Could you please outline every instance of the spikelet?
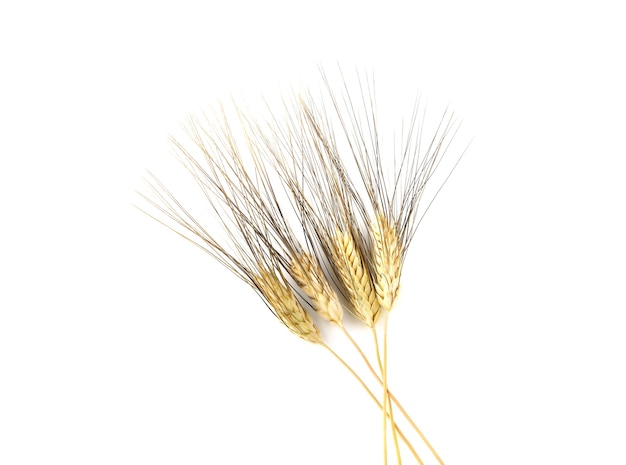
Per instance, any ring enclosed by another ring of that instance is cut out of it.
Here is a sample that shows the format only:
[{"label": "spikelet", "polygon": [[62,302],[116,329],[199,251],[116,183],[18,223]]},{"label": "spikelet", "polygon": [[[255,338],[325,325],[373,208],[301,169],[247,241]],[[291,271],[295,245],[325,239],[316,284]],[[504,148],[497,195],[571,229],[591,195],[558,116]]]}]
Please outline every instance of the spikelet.
[{"label": "spikelet", "polygon": [[320,266],[313,256],[307,253],[302,253],[295,257],[290,266],[290,273],[293,278],[308,297],[316,312],[323,318],[338,325],[342,325],[342,319],[343,311],[341,305],[335,292],[327,280]]},{"label": "spikelet", "polygon": [[254,281],[259,290],[273,309],[278,317],[288,329],[301,338],[314,343],[322,343],[322,339],[318,329],[314,324],[311,318],[296,298],[292,290],[275,274],[259,266],[259,274],[254,277]]},{"label": "spikelet", "polygon": [[332,257],[338,274],[348,295],[347,296],[352,308],[353,313],[362,321],[372,328],[380,316],[380,304],[373,286],[370,274],[364,265],[363,260],[359,251],[350,232],[343,232],[337,229],[336,234],[336,241]]},{"label": "spikelet", "polygon": [[398,294],[400,284],[401,262],[400,249],[395,226],[391,224],[384,215],[378,214],[376,220],[372,225],[374,256],[375,273],[374,274],[375,291],[381,306],[387,310],[391,309]]}]

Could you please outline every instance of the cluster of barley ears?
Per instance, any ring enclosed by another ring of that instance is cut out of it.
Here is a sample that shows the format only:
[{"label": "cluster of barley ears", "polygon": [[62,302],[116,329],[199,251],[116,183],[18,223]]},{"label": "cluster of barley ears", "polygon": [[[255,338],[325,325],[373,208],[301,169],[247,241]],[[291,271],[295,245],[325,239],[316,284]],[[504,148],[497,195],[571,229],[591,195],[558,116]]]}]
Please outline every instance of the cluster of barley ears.
[{"label": "cluster of barley ears", "polygon": [[[382,410],[384,459],[387,464],[387,432],[390,427],[398,463],[402,462],[399,438],[407,445],[418,464],[424,462],[394,419],[394,408],[400,411],[438,462],[444,463],[390,390],[387,381],[387,319],[398,297],[405,257],[420,221],[447,178],[431,187],[432,179],[458,127],[452,115],[445,113],[431,135],[424,135],[420,106],[416,104],[395,152],[384,154],[380,143],[373,80],[357,78],[357,92],[350,92],[345,78],[336,92],[323,74],[324,92],[321,97],[307,91],[292,95],[279,114],[274,111],[264,121],[235,107],[232,116],[221,106],[209,116],[191,118],[186,127],[192,150],[178,140],[172,140],[178,158],[197,184],[220,227],[207,227],[155,176],[149,175],[147,191],[140,194],[146,203],[141,209],[215,258],[255,290],[278,320],[296,336],[325,348],[351,372]],[[324,340],[325,328],[318,328],[309,314],[310,310],[341,330],[358,351],[381,393],[377,398],[365,381]],[[373,364],[343,325],[345,308],[372,332],[376,356]],[[376,327],[382,317],[384,321],[383,344],[381,350]]]}]

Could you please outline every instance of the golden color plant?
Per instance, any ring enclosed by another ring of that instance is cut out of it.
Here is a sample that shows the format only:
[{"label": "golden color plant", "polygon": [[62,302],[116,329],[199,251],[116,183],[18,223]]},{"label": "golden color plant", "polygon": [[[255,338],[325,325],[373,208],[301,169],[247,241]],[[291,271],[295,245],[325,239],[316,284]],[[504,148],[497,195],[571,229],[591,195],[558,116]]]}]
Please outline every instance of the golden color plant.
[{"label": "golden color plant", "polygon": [[[411,441],[394,421],[395,408],[402,414],[439,464],[444,462],[390,390],[387,381],[387,320],[400,290],[402,270],[409,245],[425,212],[460,160],[462,153],[434,186],[429,185],[459,126],[454,117],[445,112],[430,135],[424,134],[423,115],[417,102],[394,153],[382,153],[372,78],[357,76],[356,92],[352,92],[342,75],[340,90],[335,91],[323,72],[324,93],[318,97],[308,90],[293,95],[280,114],[270,108],[272,117],[263,121],[233,105],[235,115],[229,117],[224,106],[210,116],[191,118],[186,128],[192,148],[179,140],[172,140],[176,154],[198,186],[221,227],[209,227],[187,209],[157,177],[149,175],[147,191],[140,194],[145,202],[142,211],[203,249],[256,291],[280,322],[298,337],[325,348],[354,375],[382,411],[383,463],[387,463],[389,425],[398,464],[403,463],[399,441],[405,442],[417,464],[424,463]],[[324,340],[324,328],[318,328],[308,312],[312,311],[341,330],[359,353],[381,393],[377,398],[369,385]],[[343,324],[344,307],[371,331],[376,357],[373,364]],[[381,318],[383,327],[382,349],[376,327]]]}]

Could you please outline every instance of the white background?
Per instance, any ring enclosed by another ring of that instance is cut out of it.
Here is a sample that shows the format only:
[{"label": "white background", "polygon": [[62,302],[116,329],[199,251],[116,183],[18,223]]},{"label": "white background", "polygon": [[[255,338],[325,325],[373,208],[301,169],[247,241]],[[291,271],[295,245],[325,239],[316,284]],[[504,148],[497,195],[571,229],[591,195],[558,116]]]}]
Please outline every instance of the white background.
[{"label": "white background", "polygon": [[625,88],[623,11],[616,2],[336,2],[242,2],[24,2],[0,6],[0,464],[381,464],[380,413],[350,377],[324,350],[298,340],[277,323],[253,292],[208,257],[132,208],[145,169],[163,167],[171,156],[167,138],[186,118],[231,94],[270,92],[317,76],[317,64],[373,69],[380,87],[410,101],[418,89],[427,100],[451,105],[462,120],[470,149],[421,226],[407,260],[403,294],[390,326],[390,382],[447,464],[626,464],[625,297]]}]

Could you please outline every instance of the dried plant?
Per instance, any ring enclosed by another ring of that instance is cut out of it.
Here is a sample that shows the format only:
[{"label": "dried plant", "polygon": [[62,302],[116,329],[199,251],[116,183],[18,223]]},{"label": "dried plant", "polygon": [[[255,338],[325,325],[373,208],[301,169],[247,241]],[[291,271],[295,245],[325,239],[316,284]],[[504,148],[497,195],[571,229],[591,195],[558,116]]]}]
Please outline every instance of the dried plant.
[{"label": "dried plant", "polygon": [[255,283],[272,308],[274,308],[278,317],[289,330],[301,338],[314,343],[321,343],[322,341],[319,330],[315,326],[310,317],[302,307],[289,286],[281,280],[275,272],[261,269],[260,274],[255,277]]},{"label": "dried plant", "polygon": [[[458,126],[446,113],[434,135],[424,144],[417,104],[401,143],[400,153],[385,161],[380,147],[373,84],[368,80],[358,80],[359,96],[355,101],[345,84],[338,98],[325,76],[326,98],[316,99],[309,91],[297,95],[285,106],[284,117],[270,116],[265,122],[235,108],[239,132],[234,131],[223,107],[209,117],[190,119],[186,132],[200,154],[185,149],[185,144],[173,141],[179,160],[192,176],[221,224],[220,233],[202,224],[155,176],[149,175],[149,193],[141,194],[148,206],[142,210],[210,254],[255,290],[282,324],[299,337],[328,349],[356,378],[383,411],[384,460],[387,464],[387,421],[391,425],[398,464],[402,462],[398,437],[404,441],[419,464],[424,463],[394,420],[393,405],[398,408],[441,465],[443,461],[389,389],[387,381],[387,320],[399,293],[402,270],[408,247],[425,212],[447,178],[436,187],[425,208],[420,207],[429,183]],[[324,329],[315,326],[307,307],[340,329],[349,339],[382,389],[382,402],[378,401],[362,378],[323,341]],[[360,321],[372,330],[376,352],[377,370],[343,325],[343,305]],[[375,325],[383,314],[385,323],[382,357]],[[288,194],[286,200],[276,188],[277,184]]]},{"label": "dried plant", "polygon": [[372,224],[373,249],[375,268],[375,284],[376,294],[380,304],[385,310],[390,310],[395,302],[400,288],[400,277],[402,266],[402,260],[400,254],[400,246],[397,233],[395,227],[389,223],[388,219],[384,216],[379,214],[376,219]]},{"label": "dried plant", "polygon": [[301,253],[295,257],[290,266],[289,270],[293,278],[300,287],[306,294],[312,304],[314,309],[321,317],[330,322],[340,326],[342,325],[343,310],[338,297],[335,291],[327,280],[320,266],[313,256],[309,253]]},{"label": "dried plant", "polygon": [[347,293],[351,308],[356,316],[368,326],[373,327],[380,315],[380,304],[368,269],[364,263],[363,254],[359,246],[355,241],[350,231],[337,231],[331,254],[332,262]]}]

